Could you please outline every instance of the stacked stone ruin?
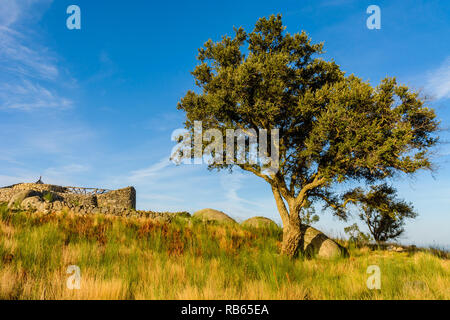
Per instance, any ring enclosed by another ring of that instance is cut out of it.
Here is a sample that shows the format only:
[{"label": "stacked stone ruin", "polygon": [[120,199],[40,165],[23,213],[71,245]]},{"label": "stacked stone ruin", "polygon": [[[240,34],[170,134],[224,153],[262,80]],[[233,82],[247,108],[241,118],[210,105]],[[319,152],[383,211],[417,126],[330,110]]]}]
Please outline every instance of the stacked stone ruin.
[{"label": "stacked stone ruin", "polygon": [[99,213],[117,215],[128,215],[136,210],[136,191],[134,187],[129,187],[111,191],[105,190],[101,193],[92,192],[90,189],[77,188],[86,192],[82,193],[77,193],[73,192],[73,188],[40,183],[22,183],[11,186],[0,188],[0,202],[7,202],[10,208],[33,209],[44,212],[59,211],[66,209],[82,214],[93,213]]}]

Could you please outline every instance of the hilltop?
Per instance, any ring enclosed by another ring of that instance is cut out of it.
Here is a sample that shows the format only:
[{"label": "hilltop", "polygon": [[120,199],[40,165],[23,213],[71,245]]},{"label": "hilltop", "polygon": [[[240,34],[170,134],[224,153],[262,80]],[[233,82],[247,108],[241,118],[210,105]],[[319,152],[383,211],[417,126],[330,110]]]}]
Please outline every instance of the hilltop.
[{"label": "hilltop", "polygon": [[[0,207],[0,299],[448,299],[449,260],[423,251],[399,252],[357,247],[341,241],[350,250],[350,258],[323,259],[303,257],[293,260],[279,254],[282,235],[280,227],[258,228],[232,223],[227,224],[213,223],[177,215],[168,224],[149,217],[82,214],[64,211],[47,213],[10,209],[5,204]],[[381,290],[368,290],[366,283],[368,278],[367,269],[369,265],[378,265],[381,271]],[[68,266],[77,266],[81,271],[81,290],[71,290],[66,287]]]}]

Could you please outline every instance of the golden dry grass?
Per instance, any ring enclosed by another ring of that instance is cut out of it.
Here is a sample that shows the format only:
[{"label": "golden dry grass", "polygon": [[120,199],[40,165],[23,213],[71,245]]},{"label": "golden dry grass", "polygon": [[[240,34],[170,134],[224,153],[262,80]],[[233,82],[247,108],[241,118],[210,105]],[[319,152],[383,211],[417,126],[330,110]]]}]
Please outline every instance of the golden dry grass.
[{"label": "golden dry grass", "polygon": [[[260,231],[234,226],[223,226],[189,222],[181,219],[169,224],[161,224],[145,218],[138,219],[98,216],[78,216],[66,213],[44,215],[21,212],[12,213],[2,208],[0,223],[0,299],[350,299],[450,299],[450,261],[435,256],[428,252],[402,253],[351,248],[349,259],[325,260],[300,258],[293,261],[279,255],[278,250],[281,235],[279,230]],[[381,290],[369,290],[365,284],[369,276],[366,272],[368,265],[379,265],[381,272]],[[68,265],[78,265],[81,270],[81,290],[71,290],[65,285],[69,276],[66,272]]]}]

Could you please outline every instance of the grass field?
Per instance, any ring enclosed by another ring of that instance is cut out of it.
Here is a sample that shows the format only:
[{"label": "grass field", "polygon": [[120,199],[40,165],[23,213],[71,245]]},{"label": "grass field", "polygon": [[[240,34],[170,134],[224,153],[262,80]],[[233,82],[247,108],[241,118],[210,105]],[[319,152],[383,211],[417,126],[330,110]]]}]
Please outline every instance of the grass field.
[{"label": "grass field", "polygon": [[[146,218],[125,218],[94,215],[82,216],[66,213],[42,215],[37,213],[11,212],[3,204],[0,208],[0,299],[450,299],[450,261],[427,252],[403,253],[350,247],[350,257],[331,261],[301,258],[293,261],[279,255],[281,230],[260,231],[238,227],[213,225],[180,218],[170,224],[160,224]],[[366,283],[369,276],[366,272],[369,265],[378,265],[381,271],[381,290],[368,290]],[[68,290],[66,283],[69,276],[66,272],[69,265],[77,265],[81,271],[81,288],[77,290]]]}]

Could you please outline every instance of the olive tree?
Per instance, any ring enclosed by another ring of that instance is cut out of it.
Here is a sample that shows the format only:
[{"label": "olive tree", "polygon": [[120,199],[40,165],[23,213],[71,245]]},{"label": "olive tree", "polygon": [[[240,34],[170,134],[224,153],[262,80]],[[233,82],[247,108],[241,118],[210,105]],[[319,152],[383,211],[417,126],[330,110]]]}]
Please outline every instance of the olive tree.
[{"label": "olive tree", "polygon": [[384,78],[376,88],[354,75],[346,75],[335,62],[322,60],[323,43],[313,43],[305,32],[293,34],[286,32],[281,15],[258,19],[252,32],[248,33],[242,28],[234,28],[234,36],[223,36],[219,42],[207,41],[199,51],[198,57],[199,63],[192,72],[198,89],[187,92],[177,106],[186,113],[185,127],[191,132],[195,131],[195,121],[201,121],[203,126],[216,129],[223,133],[228,129],[239,129],[245,132],[256,132],[260,129],[278,131],[280,144],[269,152],[277,152],[279,157],[278,170],[268,170],[265,163],[214,162],[209,164],[210,169],[231,169],[239,167],[263,179],[270,185],[283,225],[282,253],[292,257],[298,254],[302,237],[300,211],[307,205],[321,201],[337,215],[345,218],[348,199],[344,201],[335,187],[343,182],[373,182],[387,178],[399,173],[412,174],[418,170],[431,167],[429,149],[438,141],[434,134],[438,127],[434,111],[426,106],[419,94],[397,83],[395,78]]}]

